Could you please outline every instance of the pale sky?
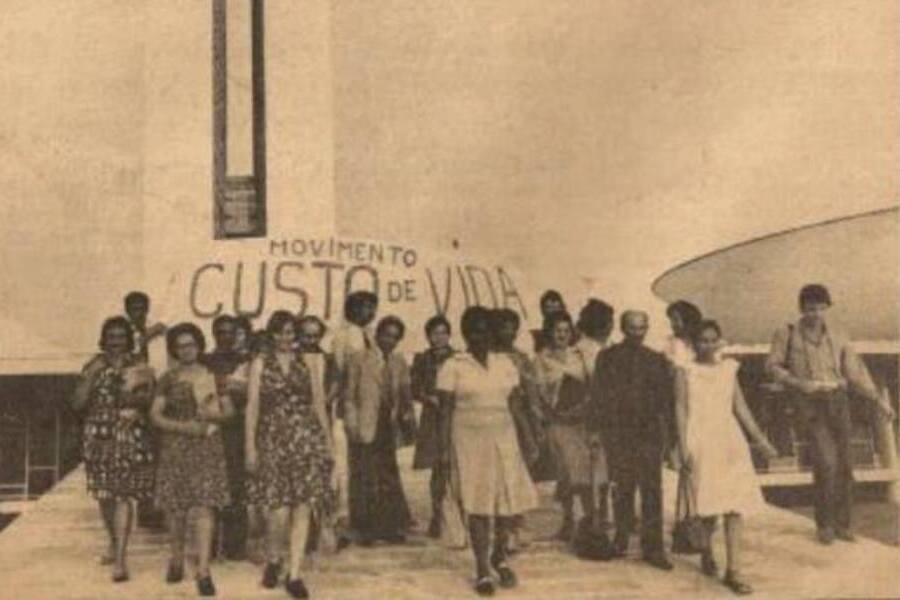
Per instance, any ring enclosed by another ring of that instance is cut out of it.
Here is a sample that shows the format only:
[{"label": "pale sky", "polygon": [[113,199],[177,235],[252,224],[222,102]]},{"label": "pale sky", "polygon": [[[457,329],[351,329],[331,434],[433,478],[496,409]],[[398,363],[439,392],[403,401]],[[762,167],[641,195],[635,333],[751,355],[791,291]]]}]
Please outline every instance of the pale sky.
[{"label": "pale sky", "polygon": [[338,3],[334,13],[334,44],[338,212],[341,230],[354,235],[376,223],[385,236],[446,244],[457,236],[464,248],[527,266],[543,284],[569,290],[578,305],[589,288],[619,305],[657,306],[648,289],[654,278],[677,263],[730,244],[778,230],[895,204],[900,174],[900,72],[898,68],[900,3],[875,1],[722,3],[658,1],[456,1],[389,0],[376,3]]}]

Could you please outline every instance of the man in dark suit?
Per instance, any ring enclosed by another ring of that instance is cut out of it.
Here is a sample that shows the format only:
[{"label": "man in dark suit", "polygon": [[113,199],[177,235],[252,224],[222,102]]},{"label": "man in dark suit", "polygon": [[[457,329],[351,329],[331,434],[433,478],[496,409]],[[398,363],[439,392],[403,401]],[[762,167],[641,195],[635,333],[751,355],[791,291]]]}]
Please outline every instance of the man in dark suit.
[{"label": "man in dark suit", "polygon": [[592,420],[592,429],[600,435],[606,450],[612,480],[616,485],[614,508],[616,527],[615,548],[617,556],[625,556],[635,519],[634,509],[635,491],[639,486],[641,499],[641,543],[644,561],[657,568],[668,570],[673,568],[666,555],[663,542],[662,495],[662,464],[668,441],[672,438],[674,419],[674,384],[665,356],[644,346],[644,340],[649,326],[647,313],[627,310],[620,321],[625,340],[598,354],[592,389],[595,410]]}]

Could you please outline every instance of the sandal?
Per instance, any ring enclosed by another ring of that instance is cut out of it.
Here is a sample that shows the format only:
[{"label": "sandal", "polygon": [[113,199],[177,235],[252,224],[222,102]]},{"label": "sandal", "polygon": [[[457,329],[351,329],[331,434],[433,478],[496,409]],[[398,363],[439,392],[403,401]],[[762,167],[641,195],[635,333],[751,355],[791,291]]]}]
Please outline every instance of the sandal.
[{"label": "sandal", "polygon": [[493,581],[490,576],[486,576],[482,577],[479,577],[476,581],[474,589],[480,596],[493,596],[495,592],[495,587]]},{"label": "sandal", "polygon": [[742,580],[741,580],[739,576],[732,571],[727,572],[723,581],[724,585],[730,589],[735,593],[739,595],[748,595],[753,593],[753,588],[749,584]]}]

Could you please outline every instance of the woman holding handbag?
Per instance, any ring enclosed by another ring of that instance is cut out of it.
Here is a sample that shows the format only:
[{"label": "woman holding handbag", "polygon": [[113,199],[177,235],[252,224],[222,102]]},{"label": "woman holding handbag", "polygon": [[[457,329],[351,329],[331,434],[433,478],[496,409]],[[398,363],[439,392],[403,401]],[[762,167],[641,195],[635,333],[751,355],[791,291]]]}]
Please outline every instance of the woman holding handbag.
[{"label": "woman holding handbag", "polygon": [[[133,332],[128,320],[123,317],[112,317],[103,322],[99,344],[101,353],[93,357],[84,367],[73,398],[73,409],[84,414],[82,450],[86,470],[88,491],[98,502],[103,522],[109,537],[109,551],[100,559],[103,565],[113,564],[113,582],[120,583],[129,579],[126,563],[126,551],[134,514],[133,501],[149,500],[152,496],[155,470],[155,457],[146,415],[151,394],[140,394],[136,384],[129,390],[129,375],[139,368],[139,362],[133,353]],[[148,380],[145,387],[152,390],[152,373],[145,373]]]},{"label": "woman holding handbag", "polygon": [[591,482],[601,481],[601,489],[608,479],[605,457],[599,448],[595,450],[597,454],[592,461],[590,437],[586,424],[589,407],[589,388],[592,369],[581,350],[574,345],[575,330],[571,317],[566,313],[556,313],[547,318],[545,338],[549,346],[539,353],[536,363],[539,383],[544,404],[544,412],[549,418],[548,434],[556,459],[560,488],[568,492],[559,496],[564,512],[563,534],[568,542],[574,533],[574,497],[578,495],[586,522],[592,522],[596,511]]},{"label": "woman holding handbag", "polygon": [[214,523],[214,511],[229,505],[230,498],[224,447],[219,424],[235,415],[228,396],[218,396],[214,375],[198,361],[206,345],[202,332],[192,323],[180,323],[167,332],[167,350],[176,363],[159,381],[151,413],[152,422],[162,431],[159,462],[156,481],[156,504],[167,512],[171,541],[171,555],[166,579],[171,585],[183,579],[184,555],[188,514],[191,509],[196,509],[197,542],[199,557],[196,576],[200,596],[214,596],[215,590],[209,569]]},{"label": "woman holding handbag", "polygon": [[[760,429],[747,406],[737,379],[738,363],[730,359],[721,359],[718,354],[721,331],[716,321],[703,320],[692,334],[696,358],[676,371],[676,415],[679,451],[682,465],[682,484],[692,518],[704,517],[711,530],[717,515],[723,515],[727,560],[724,584],[737,594],[752,594],[752,587],[743,579],[740,569],[740,540],[743,516],[764,510],[765,505],[756,477],[747,443],[739,423],[743,425],[768,458],[778,453]],[[701,567],[706,576],[716,577],[718,572],[710,543],[701,551]]]}]

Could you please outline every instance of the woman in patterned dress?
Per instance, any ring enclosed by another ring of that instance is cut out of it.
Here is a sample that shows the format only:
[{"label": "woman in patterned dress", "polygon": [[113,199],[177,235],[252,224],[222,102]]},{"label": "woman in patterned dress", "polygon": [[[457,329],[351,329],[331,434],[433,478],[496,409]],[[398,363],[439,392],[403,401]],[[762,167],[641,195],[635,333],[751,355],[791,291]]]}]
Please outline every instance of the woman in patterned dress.
[{"label": "woman in patterned dress", "polygon": [[193,324],[181,323],[168,331],[166,339],[168,352],[176,364],[160,378],[151,414],[152,422],[162,431],[156,486],[156,505],[166,511],[171,539],[171,554],[166,580],[171,584],[180,582],[183,578],[184,550],[188,514],[191,509],[195,509],[198,552],[197,586],[201,596],[216,595],[209,569],[215,510],[230,505],[227,469],[223,443],[219,424],[234,416],[234,408],[228,396],[218,396],[214,375],[198,361],[206,345],[202,332]]},{"label": "woman in patterned dress", "polygon": [[126,377],[137,368],[137,360],[133,354],[133,331],[124,317],[106,319],[102,327],[99,346],[102,352],[90,360],[85,366],[75,392],[73,407],[76,411],[86,411],[83,434],[83,454],[86,470],[88,492],[98,500],[103,521],[109,537],[109,553],[100,561],[104,564],[114,563],[113,582],[121,582],[129,579],[125,562],[129,534],[134,516],[133,501],[148,499],[152,496],[155,466],[146,413],[150,395],[135,389],[129,392]]},{"label": "woman in patterned dress", "polygon": [[298,333],[294,318],[288,311],[275,311],[269,320],[267,329],[274,346],[253,359],[250,370],[246,416],[246,460],[249,474],[248,493],[250,501],[266,510],[267,532],[267,561],[262,582],[264,588],[274,588],[278,583],[281,571],[281,533],[290,529],[289,570],[286,589],[293,598],[307,598],[308,592],[300,576],[300,568],[307,542],[311,517],[314,511],[331,511],[333,498],[331,479],[334,464],[327,434],[315,410],[310,370],[293,348]]}]

